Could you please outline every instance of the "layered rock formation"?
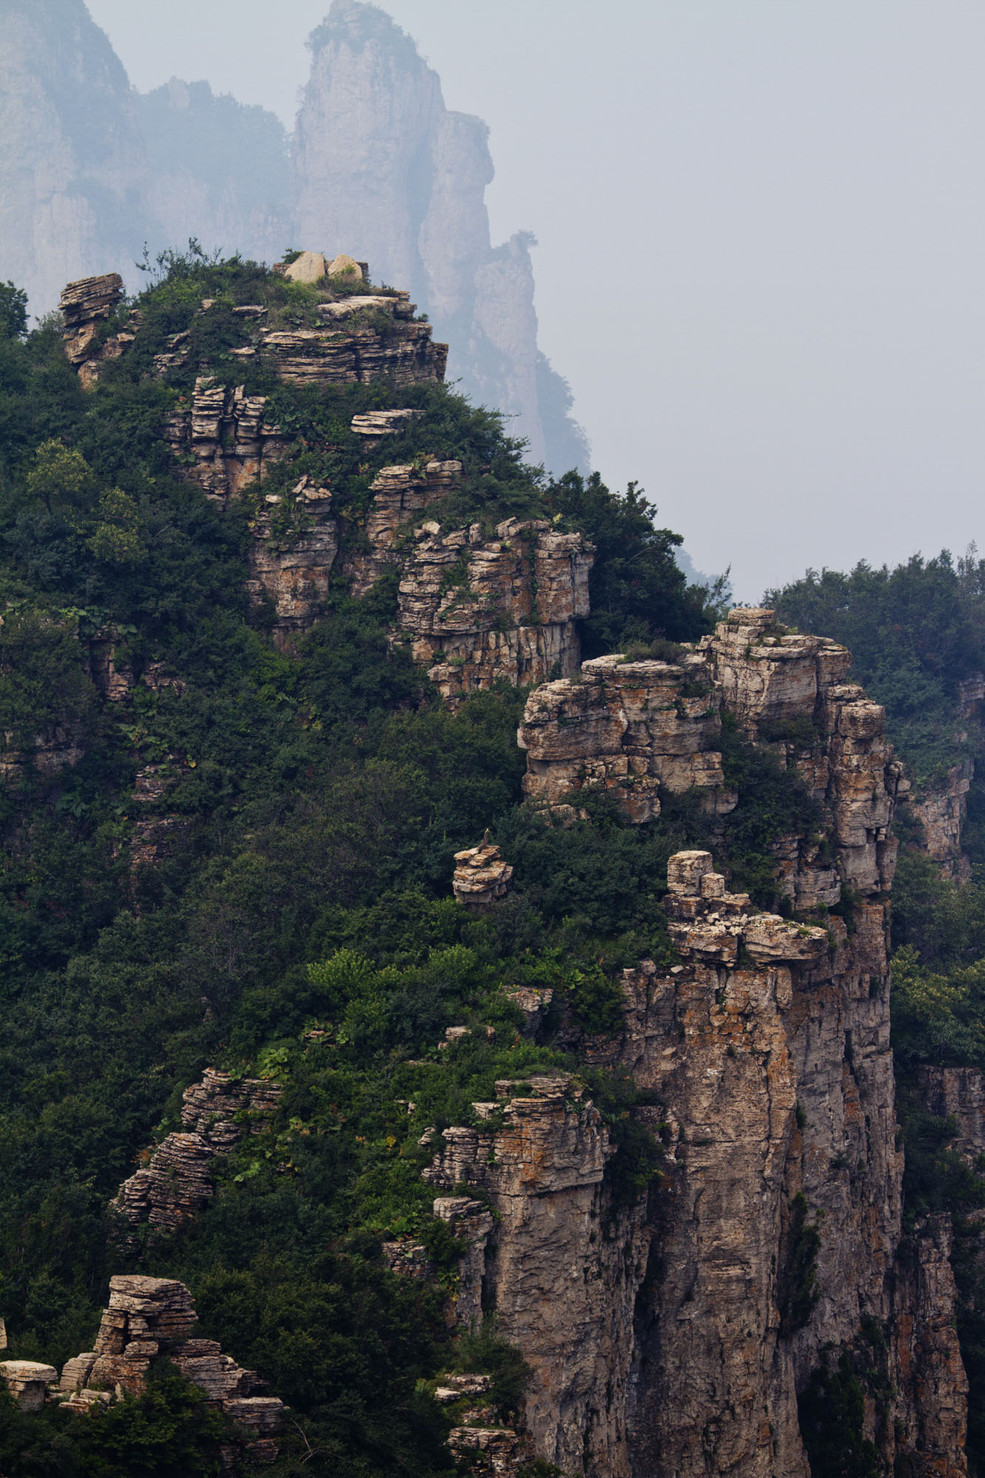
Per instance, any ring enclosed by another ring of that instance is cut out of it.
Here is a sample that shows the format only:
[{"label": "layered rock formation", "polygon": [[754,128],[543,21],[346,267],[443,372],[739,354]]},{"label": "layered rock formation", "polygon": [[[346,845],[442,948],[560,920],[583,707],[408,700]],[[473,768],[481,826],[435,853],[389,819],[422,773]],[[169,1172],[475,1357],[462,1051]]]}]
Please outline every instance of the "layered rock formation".
[{"label": "layered rock formation", "polygon": [[517,686],[539,682],[554,674],[574,674],[580,655],[575,621],[588,613],[588,579],[594,551],[579,534],[557,534],[548,522],[511,519],[497,525],[495,540],[485,538],[480,524],[446,533],[435,523],[425,523],[416,532],[414,547],[403,565],[399,589],[398,632],[406,634],[414,661],[426,668],[442,696],[449,701],[490,686],[500,677]]},{"label": "layered rock formation", "polygon": [[518,740],[528,753],[525,794],[553,806],[570,805],[583,789],[610,789],[631,821],[644,821],[658,813],[661,788],[673,794],[695,786],[709,791],[708,806],[723,812],[733,803],[723,786],[720,754],[715,747],[724,709],[748,738],[768,745],[799,773],[829,822],[839,859],[837,868],[811,836],[775,839],[783,891],[800,910],[838,903],[843,881],[865,893],[888,886],[897,847],[888,825],[903,771],[883,737],[884,710],[867,700],[860,687],[843,682],[851,663],[850,652],[827,639],[776,633],[771,611],[736,609],[677,664],[623,661],[615,655],[583,664],[579,678],[553,683],[530,694]]},{"label": "layered rock formation", "polygon": [[196,380],[192,400],[181,403],[169,419],[166,433],[174,454],[181,460],[187,474],[202,486],[208,496],[223,504],[240,496],[246,486],[263,478],[270,463],[284,453],[285,441],[280,428],[265,421],[266,396],[248,396],[242,386],[232,388],[216,383],[214,376],[201,376]]},{"label": "layered rock formation", "polygon": [[499,847],[489,843],[487,839],[476,848],[468,849],[455,854],[455,869],[453,879],[453,892],[457,901],[473,908],[484,909],[506,896],[514,869],[502,859]]},{"label": "layered rock formation", "polygon": [[[660,967],[647,961],[623,973],[624,1027],[617,1039],[590,1039],[584,1049],[593,1064],[629,1074],[637,1090],[636,1133],[649,1131],[656,1173],[644,1192],[620,1177],[617,1138],[572,1079],[533,1080],[529,1097],[503,1083],[499,1105],[475,1104],[476,1124],[445,1130],[428,1178],[442,1187],[474,1185],[496,1213],[489,1225],[463,1205],[460,1299],[466,1313],[481,1299],[535,1369],[525,1411],[537,1455],[573,1473],[685,1478],[727,1473],[760,1478],[809,1478],[813,1422],[843,1420],[809,1405],[826,1361],[860,1372],[857,1442],[871,1441],[889,1471],[962,1476],[967,1389],[954,1326],[955,1295],[947,1225],[932,1217],[904,1235],[888,1007],[887,904],[895,857],[890,825],[901,772],[882,734],[882,711],[843,681],[850,655],[830,642],[782,634],[765,611],[737,611],[677,665],[592,663],[583,683],[556,683],[532,695],[520,741],[529,745],[531,793],[563,806],[589,785],[611,785],[613,776],[643,777],[642,804],[628,803],[630,819],[647,819],[659,794],[712,775],[711,794],[722,789],[713,746],[721,712],[800,772],[826,817],[832,859],[821,869],[814,837],[779,838],[778,868],[794,901],[837,903],[843,885],[851,902],[845,917],[830,913],[823,927],[760,913],[746,895],[731,893],[706,851],[677,854],[668,868],[669,927],[681,963]],[[681,688],[701,681],[701,713],[689,713]]]},{"label": "layered rock formation", "polygon": [[209,1403],[241,1425],[246,1435],[261,1442],[250,1455],[264,1460],[276,1456],[276,1446],[270,1439],[280,1430],[285,1409],[278,1398],[260,1394],[264,1384],[254,1372],[243,1369],[214,1341],[192,1337],[197,1319],[189,1290],[179,1281],[134,1275],[111,1277],[109,1303],[102,1319],[94,1350],[71,1358],[63,1368],[59,1388],[68,1398],[65,1404],[82,1410],[93,1394],[107,1391],[140,1395],[144,1390],[151,1361],[165,1355],[187,1379],[202,1389]]},{"label": "layered rock formation", "polygon": [[170,1133],[149,1157],[148,1163],[125,1182],[110,1206],[116,1220],[116,1240],[125,1247],[137,1246],[137,1230],[144,1226],[158,1233],[172,1233],[205,1205],[213,1195],[211,1171],[216,1158],[228,1154],[246,1133],[261,1133],[265,1119],[275,1110],[282,1089],[268,1080],[232,1080],[229,1074],[209,1067],[201,1082],[185,1090],[181,1115],[182,1131]]}]

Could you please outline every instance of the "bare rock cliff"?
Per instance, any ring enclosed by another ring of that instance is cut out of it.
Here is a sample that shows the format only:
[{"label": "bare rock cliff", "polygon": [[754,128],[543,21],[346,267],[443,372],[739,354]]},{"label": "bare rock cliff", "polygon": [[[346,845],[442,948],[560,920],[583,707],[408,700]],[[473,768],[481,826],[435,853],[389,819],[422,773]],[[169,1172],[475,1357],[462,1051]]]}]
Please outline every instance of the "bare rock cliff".
[{"label": "bare rock cliff", "polygon": [[[754,1478],[807,1478],[819,1422],[839,1420],[818,1396],[831,1369],[855,1371],[859,1393],[857,1443],[869,1441],[888,1472],[962,1476],[967,1387],[957,1341],[949,1226],[938,1217],[904,1230],[889,1029],[887,909],[896,855],[890,827],[901,771],[882,735],[882,711],[843,680],[849,653],[829,642],[777,633],[767,611],[737,611],[679,665],[590,663],[584,682],[555,683],[531,696],[522,736],[530,755],[530,790],[550,804],[569,804],[586,785],[617,785],[634,820],[651,815],[661,792],[696,782],[721,795],[714,728],[726,710],[756,743],[768,744],[801,773],[826,814],[831,860],[821,869],[810,838],[781,838],[777,857],[793,900],[852,900],[822,928],[757,912],[746,895],[729,893],[708,852],[681,853],[670,860],[667,905],[680,963],[663,968],[647,961],[624,973],[624,1027],[618,1039],[587,1042],[590,1061],[630,1074],[642,1098],[634,1118],[657,1137],[660,1170],[645,1192],[630,1194],[610,1172],[619,1164],[612,1131],[570,1079],[532,1084],[534,1097],[514,1099],[504,1083],[502,1106],[476,1105],[477,1128],[446,1129],[429,1176],[439,1186],[474,1185],[498,1215],[487,1222],[463,1209],[462,1297],[466,1313],[480,1296],[536,1370],[525,1412],[538,1456],[574,1473],[679,1478],[733,1473]],[[699,713],[680,692],[697,668],[706,687]],[[974,1115],[973,1086],[945,1085]]]}]

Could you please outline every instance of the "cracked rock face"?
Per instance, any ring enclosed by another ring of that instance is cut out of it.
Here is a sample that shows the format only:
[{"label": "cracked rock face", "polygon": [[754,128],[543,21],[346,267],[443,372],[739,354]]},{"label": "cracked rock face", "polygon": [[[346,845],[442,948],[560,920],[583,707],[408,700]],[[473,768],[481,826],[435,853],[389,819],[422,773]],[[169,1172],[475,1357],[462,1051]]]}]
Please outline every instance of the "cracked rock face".
[{"label": "cracked rock face", "polygon": [[455,853],[456,865],[453,880],[453,892],[457,901],[475,908],[486,908],[506,896],[514,869],[501,858],[499,847],[485,843],[478,847]]},{"label": "cracked rock face", "polygon": [[736,609],[677,664],[623,661],[614,655],[584,663],[578,678],[536,689],[528,700],[518,738],[529,757],[524,793],[551,806],[570,805],[584,788],[611,790],[629,819],[640,823],[659,813],[661,790],[673,793],[695,786],[708,790],[708,808],[724,813],[735,803],[725,786],[717,744],[722,710],[732,714],[749,740],[771,747],[787,765],[795,767],[823,813],[836,859],[824,854],[813,836],[777,837],[775,845],[783,892],[801,911],[838,903],[844,883],[866,896],[889,891],[895,866],[896,846],[889,824],[903,772],[883,734],[884,709],[868,701],[860,687],[842,681],[852,659],[847,650],[821,637],[776,635],[771,611]]},{"label": "cracked rock face", "polygon": [[715,809],[728,810],[734,802],[725,789],[721,754],[716,748],[720,727],[720,697],[708,684],[707,664],[699,655],[689,658],[685,667],[657,661],[625,662],[617,654],[586,661],[579,672],[533,691],[527,703],[517,741],[529,754],[524,790],[529,799],[564,805],[581,789],[611,790],[629,819],[640,824],[660,813],[660,788],[676,793],[698,786],[709,791]]}]

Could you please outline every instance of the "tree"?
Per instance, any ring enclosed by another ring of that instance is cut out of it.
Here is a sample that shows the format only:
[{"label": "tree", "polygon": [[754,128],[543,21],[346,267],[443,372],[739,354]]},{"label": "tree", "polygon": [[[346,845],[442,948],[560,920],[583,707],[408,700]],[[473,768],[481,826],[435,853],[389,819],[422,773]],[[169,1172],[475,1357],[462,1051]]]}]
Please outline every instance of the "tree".
[{"label": "tree", "polygon": [[0,340],[24,337],[27,331],[27,293],[22,289],[16,287],[12,281],[0,283]]}]

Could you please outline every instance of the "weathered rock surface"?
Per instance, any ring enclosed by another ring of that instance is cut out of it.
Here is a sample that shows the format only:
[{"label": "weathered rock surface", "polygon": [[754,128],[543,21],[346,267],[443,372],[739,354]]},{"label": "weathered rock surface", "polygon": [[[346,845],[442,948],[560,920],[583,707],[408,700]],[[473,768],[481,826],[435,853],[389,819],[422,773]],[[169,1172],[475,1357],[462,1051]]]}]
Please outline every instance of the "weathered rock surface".
[{"label": "weathered rock surface", "polygon": [[58,1380],[58,1371],[53,1367],[42,1363],[14,1360],[0,1362],[0,1376],[11,1396],[22,1411],[36,1411],[45,1404],[50,1386]]},{"label": "weathered rock surface", "polygon": [[[768,612],[737,611],[677,665],[587,663],[584,684],[554,683],[532,694],[521,735],[531,757],[528,792],[567,805],[585,784],[642,775],[642,802],[623,802],[631,819],[646,819],[660,791],[721,778],[713,769],[720,711],[730,710],[748,737],[797,768],[823,810],[831,852],[823,870],[808,838],[781,838],[777,869],[800,906],[837,900],[843,883],[854,889],[851,928],[833,914],[824,929],[757,912],[746,895],[730,893],[707,851],[676,854],[668,868],[669,927],[682,963],[666,969],[647,962],[624,974],[625,1025],[621,1039],[589,1041],[589,1060],[630,1074],[644,1101],[634,1115],[661,1139],[660,1172],[644,1194],[616,1202],[605,1172],[614,1150],[607,1128],[569,1085],[535,1086],[536,1100],[506,1100],[503,1129],[479,1125],[445,1130],[429,1176],[440,1184],[480,1186],[498,1215],[461,1286],[477,1288],[535,1369],[525,1416],[538,1456],[576,1474],[686,1478],[725,1473],[751,1478],[809,1478],[796,1403],[827,1350],[849,1350],[868,1328],[885,1340],[883,1385],[867,1397],[863,1427],[889,1469],[957,1478],[965,1472],[966,1385],[954,1330],[954,1289],[943,1227],[928,1224],[912,1242],[904,1237],[888,1005],[887,902],[896,857],[890,824],[901,771],[884,739],[882,710],[844,680],[850,654],[830,643],[776,632]],[[814,1274],[799,1260],[812,1227],[818,1238]],[[689,711],[683,683],[700,692],[700,711]],[[600,1285],[608,1293],[604,1310],[591,1302]],[[571,1328],[579,1332],[576,1355],[565,1342]],[[615,789],[633,798],[637,780]],[[550,1209],[571,1202],[553,1223]]]},{"label": "weathered rock surface", "polygon": [[282,1089],[274,1082],[252,1079],[232,1080],[228,1073],[209,1068],[200,1082],[185,1090],[181,1117],[182,1131],[170,1133],[151,1155],[145,1168],[139,1170],[123,1184],[110,1207],[118,1219],[117,1239],[123,1246],[135,1246],[138,1229],[144,1225],[164,1235],[175,1230],[206,1204],[213,1194],[211,1171],[215,1158],[228,1153],[247,1132],[259,1133],[277,1105]]},{"label": "weathered rock surface", "polygon": [[484,909],[506,896],[513,873],[513,868],[503,860],[498,847],[485,841],[477,847],[455,853],[455,869],[453,879],[453,892],[457,901],[474,908]]},{"label": "weathered rock surface", "polygon": [[[304,476],[288,497],[272,494],[265,496],[253,524],[255,542],[250,551],[251,578],[246,587],[256,601],[268,597],[275,611],[274,642],[282,650],[288,646],[292,636],[311,628],[322,609],[339,548],[338,520],[332,514],[332,492]],[[278,529],[278,519],[287,515],[288,528]]]},{"label": "weathered rock surface", "polygon": [[102,324],[106,322],[123,298],[123,280],[117,273],[71,281],[61,293],[59,304],[63,319],[66,354],[71,364],[78,370],[85,383],[92,383],[96,375],[96,365],[106,358],[118,357],[123,347],[117,338],[112,348],[109,343],[97,347],[95,342]]},{"label": "weathered rock surface", "polygon": [[166,434],[173,451],[184,467],[187,475],[199,484],[209,496],[222,504],[239,497],[247,485],[262,480],[271,462],[282,456],[286,443],[280,428],[265,421],[266,396],[248,396],[242,386],[231,388],[217,383],[212,375],[197,378],[191,401],[183,401],[169,419]]},{"label": "weathered rock surface", "polygon": [[627,1473],[624,1408],[606,1392],[625,1390],[630,1377],[633,1299],[646,1269],[647,1244],[642,1207],[617,1219],[617,1227],[604,1228],[603,1175],[612,1147],[601,1117],[569,1074],[534,1076],[527,1096],[514,1096],[516,1084],[496,1084],[505,1123],[503,1129],[449,1128],[440,1135],[441,1147],[425,1177],[437,1186],[475,1185],[488,1196],[489,1206],[462,1198],[438,1198],[434,1210],[446,1219],[458,1216],[468,1251],[461,1266],[457,1311],[463,1325],[481,1308],[495,1309],[502,1334],[520,1347],[535,1372],[526,1399],[525,1421],[538,1455],[568,1471],[581,1471],[585,1453],[608,1454],[612,1475]]},{"label": "weathered rock surface", "polygon": [[843,678],[851,663],[850,652],[823,638],[775,634],[772,611],[736,609],[677,664],[622,661],[615,655],[584,663],[579,679],[552,683],[530,694],[518,740],[529,753],[525,794],[553,806],[570,804],[584,788],[610,789],[631,821],[641,822],[658,813],[661,786],[673,794],[693,786],[709,789],[709,806],[723,812],[734,802],[723,786],[720,754],[716,748],[722,708],[731,713],[749,739],[771,746],[788,765],[795,766],[822,811],[838,857],[837,867],[812,837],[777,837],[775,845],[783,892],[801,910],[838,903],[843,882],[865,894],[890,888],[897,846],[888,825],[903,773],[883,735],[884,711]]},{"label": "weathered rock surface", "polygon": [[436,524],[425,524],[416,531],[416,543],[403,564],[399,590],[398,633],[406,634],[414,661],[424,666],[443,697],[450,701],[490,686],[500,677],[517,686],[542,681],[554,672],[571,673],[577,669],[579,649],[575,620],[588,613],[588,579],[594,552],[580,534],[557,534],[547,522],[510,519],[497,526],[494,540],[486,540],[479,524],[444,534]]},{"label": "weathered rock surface", "polygon": [[230,1356],[224,1355],[218,1342],[192,1337],[197,1318],[190,1292],[180,1281],[135,1275],[111,1277],[109,1305],[103,1315],[94,1350],[74,1357],[62,1368],[60,1391],[77,1396],[102,1390],[139,1394],[144,1390],[151,1360],[166,1355],[185,1377],[203,1390],[209,1403],[225,1413],[253,1435],[267,1437],[281,1428],[284,1406],[278,1398],[259,1394],[264,1386],[257,1373],[240,1368]]},{"label": "weathered rock surface", "polygon": [[967,812],[967,798],[974,772],[974,760],[968,759],[951,767],[941,784],[928,787],[915,788],[908,803],[919,822],[923,833],[923,849],[939,866],[946,876],[963,881],[971,876],[970,865],[962,853],[962,831]]},{"label": "weathered rock surface", "polygon": [[981,1069],[973,1067],[948,1067],[923,1063],[915,1071],[925,1110],[939,1118],[954,1118],[955,1134],[948,1147],[972,1165],[985,1153],[985,1082]]},{"label": "weathered rock surface", "polygon": [[[409,464],[383,466],[370,486],[374,497],[367,519],[366,534],[368,548],[349,555],[346,567],[352,593],[357,596],[365,594],[387,569],[400,567],[405,551],[399,548],[401,531],[418,514],[443,497],[459,484],[463,466],[459,460],[442,461],[431,459],[422,468]],[[398,412],[402,417],[413,413]]]},{"label": "weathered rock surface", "polygon": [[611,790],[630,820],[641,823],[660,813],[660,787],[677,794],[697,785],[708,790],[715,809],[728,810],[735,802],[725,788],[721,754],[716,747],[720,730],[720,695],[711,689],[704,657],[693,653],[682,666],[659,661],[625,662],[618,656],[606,656],[584,663],[579,672],[535,690],[528,699],[518,740],[529,756],[524,791],[528,797],[551,805],[566,804],[583,789]]}]

